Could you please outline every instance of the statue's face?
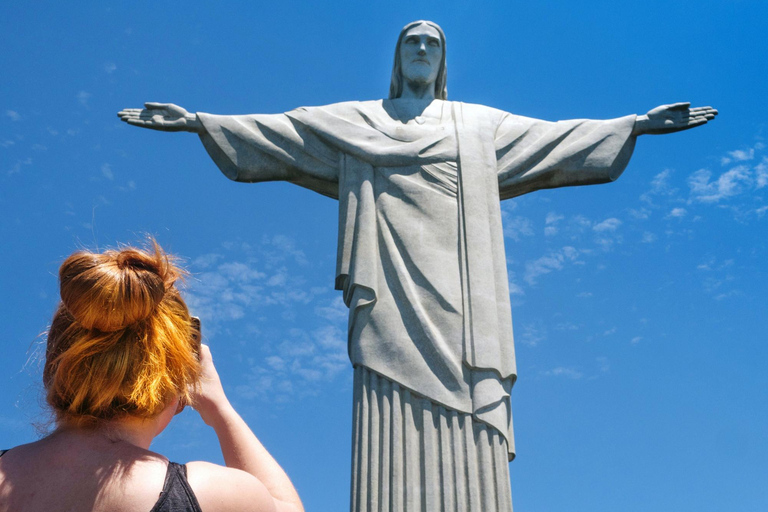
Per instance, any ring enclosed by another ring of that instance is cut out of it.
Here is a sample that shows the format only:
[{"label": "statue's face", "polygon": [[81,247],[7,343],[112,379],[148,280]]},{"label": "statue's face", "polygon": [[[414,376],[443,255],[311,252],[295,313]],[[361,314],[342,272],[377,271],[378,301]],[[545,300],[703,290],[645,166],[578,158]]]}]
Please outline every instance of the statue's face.
[{"label": "statue's face", "polygon": [[442,57],[442,51],[440,35],[436,29],[426,24],[421,24],[408,30],[402,40],[400,48],[401,73],[405,81],[418,84],[425,84],[434,83],[438,74]]}]

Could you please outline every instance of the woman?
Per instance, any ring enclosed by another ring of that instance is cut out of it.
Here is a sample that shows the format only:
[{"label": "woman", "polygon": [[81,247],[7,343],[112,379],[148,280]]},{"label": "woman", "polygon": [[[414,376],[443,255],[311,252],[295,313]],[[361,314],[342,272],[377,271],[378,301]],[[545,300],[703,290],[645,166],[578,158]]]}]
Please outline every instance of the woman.
[{"label": "woman", "polygon": [[[228,402],[207,346],[200,344],[199,326],[191,316],[174,283],[183,273],[153,240],[151,252],[130,248],[102,253],[78,252],[66,259],[60,269],[61,301],[49,330],[43,379],[48,403],[55,413],[56,431],[39,441],[13,448],[0,456],[0,512],[115,511],[189,512],[262,511],[303,512],[303,507],[291,481]],[[190,403],[218,436],[226,467],[199,461],[180,466],[149,450],[152,441],[186,405]]]}]

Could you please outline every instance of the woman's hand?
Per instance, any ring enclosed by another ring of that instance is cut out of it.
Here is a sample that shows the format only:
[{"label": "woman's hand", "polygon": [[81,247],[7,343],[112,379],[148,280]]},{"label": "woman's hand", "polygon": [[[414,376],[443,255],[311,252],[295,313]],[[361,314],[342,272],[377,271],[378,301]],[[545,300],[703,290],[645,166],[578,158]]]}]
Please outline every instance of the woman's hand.
[{"label": "woman's hand", "polygon": [[231,409],[231,406],[225,393],[218,373],[213,363],[212,355],[208,346],[203,344],[200,351],[200,362],[202,367],[202,371],[199,383],[193,391],[192,396],[192,407],[196,409],[205,423],[212,426],[221,415],[222,411],[226,409]]},{"label": "woman's hand", "polygon": [[162,131],[185,131],[197,133],[203,133],[205,129],[195,114],[191,114],[183,108],[171,103],[159,103],[147,102],[144,109],[123,109],[117,114],[120,119],[125,122],[132,125]]}]

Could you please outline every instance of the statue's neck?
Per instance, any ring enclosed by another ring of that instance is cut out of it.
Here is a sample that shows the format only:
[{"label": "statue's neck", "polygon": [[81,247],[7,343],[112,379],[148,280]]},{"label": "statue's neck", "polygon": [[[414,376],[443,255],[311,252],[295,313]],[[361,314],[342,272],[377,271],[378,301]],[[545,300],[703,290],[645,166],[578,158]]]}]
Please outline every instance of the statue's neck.
[{"label": "statue's neck", "polygon": [[435,82],[426,83],[410,82],[406,81],[403,86],[403,90],[400,98],[412,100],[422,100],[428,103],[435,99]]}]

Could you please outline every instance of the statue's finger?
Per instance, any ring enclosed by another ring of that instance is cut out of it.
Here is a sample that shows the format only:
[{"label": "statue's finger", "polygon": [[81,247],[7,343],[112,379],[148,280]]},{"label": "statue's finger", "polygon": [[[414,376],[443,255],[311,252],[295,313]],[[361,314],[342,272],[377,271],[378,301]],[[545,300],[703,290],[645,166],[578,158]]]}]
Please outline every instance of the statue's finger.
[{"label": "statue's finger", "polygon": [[676,103],[668,105],[668,109],[673,110],[685,110],[689,108],[690,106],[690,102],[678,102],[680,103]]},{"label": "statue's finger", "polygon": [[701,116],[710,115],[716,115],[716,111],[712,109],[700,109],[696,110],[690,110],[691,115]]},{"label": "statue's finger", "polygon": [[692,119],[709,121],[715,118],[715,114],[713,113],[708,112],[706,113],[700,113],[693,117],[692,118]]},{"label": "statue's finger", "polygon": [[146,109],[155,109],[166,108],[169,104],[165,103],[151,102],[147,102],[143,105],[145,105]]},{"label": "statue's finger", "polygon": [[141,113],[138,117],[143,120],[150,121],[154,120],[156,118],[163,119],[164,115],[160,113],[156,112],[146,112],[146,111]]}]

